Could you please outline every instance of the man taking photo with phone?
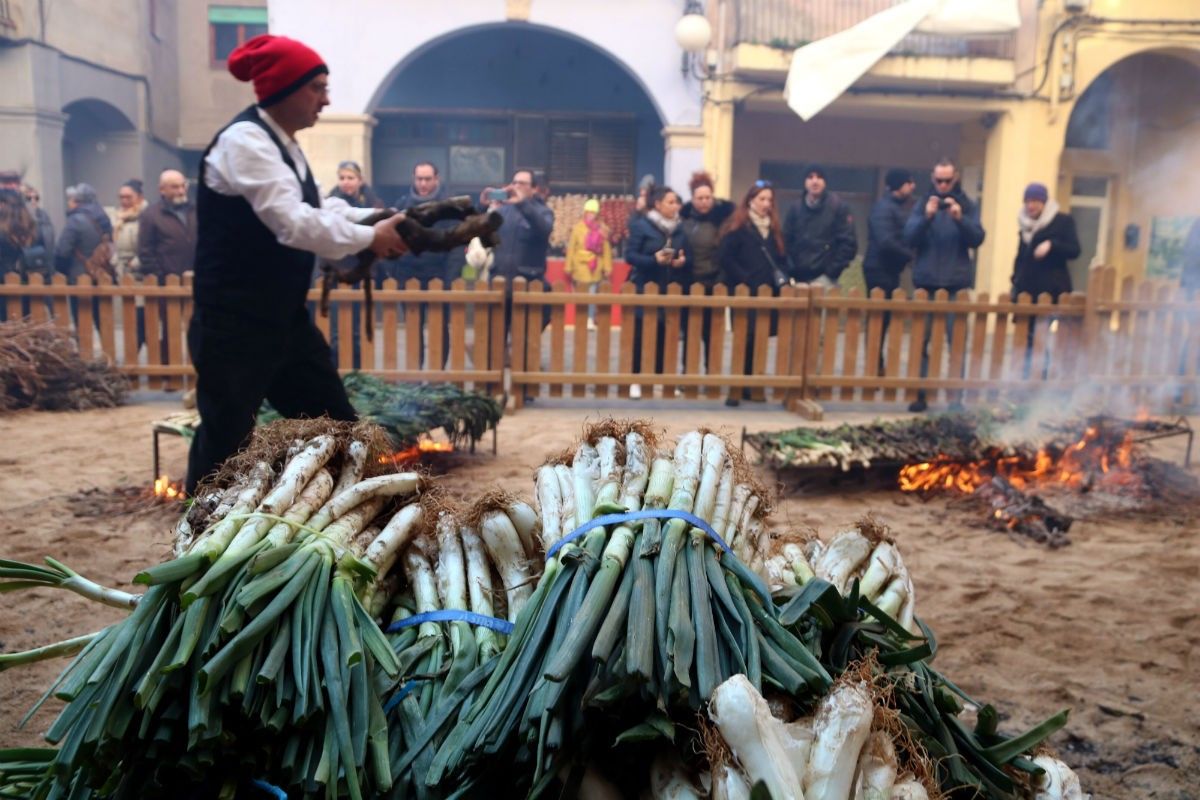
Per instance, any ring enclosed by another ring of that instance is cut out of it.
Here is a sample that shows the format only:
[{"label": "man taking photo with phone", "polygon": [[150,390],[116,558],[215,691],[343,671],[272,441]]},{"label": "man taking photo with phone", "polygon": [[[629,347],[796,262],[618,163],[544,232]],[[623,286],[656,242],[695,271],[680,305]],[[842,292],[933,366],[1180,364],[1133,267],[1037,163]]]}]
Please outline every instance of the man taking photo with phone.
[{"label": "man taking photo with phone", "polygon": [[[505,333],[511,328],[512,306],[512,283],[514,279],[545,280],[548,243],[554,224],[554,214],[537,191],[536,179],[532,170],[519,168],[513,175],[511,183],[502,189],[488,189],[483,192],[481,203],[502,215],[503,223],[499,231],[500,243],[494,250],[493,274],[506,279]],[[549,308],[544,306],[542,327],[549,323]]]},{"label": "man taking photo with phone", "polygon": [[[915,288],[927,290],[931,298],[938,289],[946,289],[952,299],[959,290],[973,288],[975,281],[975,267],[972,251],[983,243],[986,234],[980,222],[978,207],[961,188],[959,170],[953,160],[944,157],[937,162],[931,175],[931,187],[915,205],[905,225],[903,238],[915,251],[913,278]],[[925,334],[920,376],[927,377],[930,328],[927,324]],[[927,395],[922,389],[908,410],[921,413],[927,409]],[[951,341],[954,319],[952,315],[947,317],[946,340]]]}]

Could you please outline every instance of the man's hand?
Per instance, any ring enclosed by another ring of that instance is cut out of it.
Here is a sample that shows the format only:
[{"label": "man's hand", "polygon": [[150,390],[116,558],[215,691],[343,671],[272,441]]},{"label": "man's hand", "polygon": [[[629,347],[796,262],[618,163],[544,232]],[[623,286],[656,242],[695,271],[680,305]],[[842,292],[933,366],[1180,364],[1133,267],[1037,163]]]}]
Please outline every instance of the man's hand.
[{"label": "man's hand", "polygon": [[655,252],[654,256],[657,263],[664,266],[669,265],[672,261],[672,252],[670,248],[665,248]]},{"label": "man's hand", "polygon": [[962,207],[959,204],[954,198],[946,198],[947,208],[950,217],[956,222],[961,221],[963,213]]},{"label": "man's hand", "polygon": [[925,215],[927,219],[933,219],[939,209],[941,200],[936,196],[930,196],[925,205]]},{"label": "man's hand", "polygon": [[382,258],[396,258],[408,251],[407,246],[397,230],[397,225],[405,218],[405,214],[401,212],[387,219],[378,222],[373,226],[374,236],[370,249],[378,256]]},{"label": "man's hand", "polygon": [[1034,250],[1033,254],[1035,259],[1043,259],[1050,251],[1052,247],[1051,241],[1045,240],[1038,245]]},{"label": "man's hand", "polygon": [[673,268],[681,268],[686,263],[686,258],[681,252],[680,255],[672,260],[669,265]]}]

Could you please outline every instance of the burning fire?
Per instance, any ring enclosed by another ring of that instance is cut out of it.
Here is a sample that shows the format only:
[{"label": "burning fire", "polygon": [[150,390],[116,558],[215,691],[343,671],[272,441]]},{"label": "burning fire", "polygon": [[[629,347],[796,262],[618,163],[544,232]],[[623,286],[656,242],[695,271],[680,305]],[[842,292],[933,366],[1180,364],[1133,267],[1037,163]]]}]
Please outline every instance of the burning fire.
[{"label": "burning fire", "polygon": [[964,494],[972,494],[995,476],[1002,476],[1016,489],[1021,490],[1033,487],[1064,486],[1071,488],[1087,488],[1096,480],[1125,473],[1132,464],[1132,435],[1127,430],[1119,441],[1104,435],[1100,428],[1093,426],[1088,428],[1080,440],[1064,448],[1041,448],[1032,462],[1019,456],[986,458],[967,462],[938,460],[908,465],[901,469],[898,486],[905,492],[925,492],[937,490],[952,490]]},{"label": "burning fire", "polygon": [[154,483],[153,492],[155,497],[166,500],[184,499],[185,495],[181,482],[171,482],[167,475],[163,475],[155,479]]},{"label": "burning fire", "polygon": [[395,465],[406,464],[418,460],[426,453],[452,452],[456,449],[451,443],[435,441],[430,439],[422,439],[416,444],[406,449],[395,452],[389,455],[383,455],[378,458],[379,463],[391,463]]}]

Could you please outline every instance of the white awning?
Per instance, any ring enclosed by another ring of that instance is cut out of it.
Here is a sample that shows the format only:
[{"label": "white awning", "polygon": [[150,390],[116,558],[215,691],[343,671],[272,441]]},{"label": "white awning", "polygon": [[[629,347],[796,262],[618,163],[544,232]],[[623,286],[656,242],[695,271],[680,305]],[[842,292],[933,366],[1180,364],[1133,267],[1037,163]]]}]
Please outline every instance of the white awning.
[{"label": "white awning", "polygon": [[842,94],[912,32],[956,36],[1009,33],[1020,27],[1018,0],[906,0],[844,31],[801,47],[794,52],[785,88],[785,96],[789,107],[805,120],[809,120]]}]

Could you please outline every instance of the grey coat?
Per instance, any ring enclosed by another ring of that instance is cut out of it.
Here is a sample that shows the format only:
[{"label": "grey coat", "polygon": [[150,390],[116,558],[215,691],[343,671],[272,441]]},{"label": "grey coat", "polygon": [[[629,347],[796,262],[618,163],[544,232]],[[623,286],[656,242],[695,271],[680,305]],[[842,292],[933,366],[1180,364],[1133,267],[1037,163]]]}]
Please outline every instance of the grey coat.
[{"label": "grey coat", "polygon": [[82,203],[68,213],[63,230],[56,243],[54,251],[56,269],[65,274],[72,281],[85,274],[85,263],[87,259],[101,242],[102,234],[106,234],[111,238],[113,231],[111,222],[99,203]]}]

